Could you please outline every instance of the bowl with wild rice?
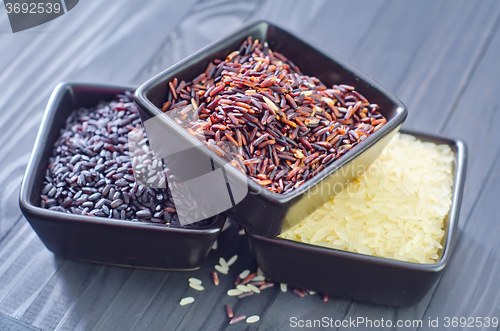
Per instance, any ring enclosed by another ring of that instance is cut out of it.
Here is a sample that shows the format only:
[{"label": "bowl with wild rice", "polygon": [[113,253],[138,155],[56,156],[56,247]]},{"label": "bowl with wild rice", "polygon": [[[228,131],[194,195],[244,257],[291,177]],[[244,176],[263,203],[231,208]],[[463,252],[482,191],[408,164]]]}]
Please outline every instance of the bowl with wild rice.
[{"label": "bowl with wild rice", "polygon": [[266,276],[273,280],[339,297],[374,303],[399,306],[415,304],[421,300],[439,277],[450,259],[455,239],[465,177],[466,149],[462,141],[403,131],[395,135],[367,171],[343,190],[297,224],[283,227],[281,234],[275,238],[267,238],[248,232],[248,238],[259,264]]},{"label": "bowl with wild rice", "polygon": [[[194,164],[212,164],[211,169],[224,168],[232,204],[226,213],[252,232],[269,237],[279,234],[283,223],[294,224],[329,200],[335,192],[332,187],[340,188],[358,176],[369,166],[400,127],[407,114],[406,108],[396,97],[365,75],[335,56],[270,23],[263,21],[249,24],[230,35],[206,47],[147,81],[136,90],[135,97],[144,123],[155,121],[165,128],[158,140],[176,141],[182,150],[195,150]],[[176,164],[176,157],[167,161],[169,169],[184,168]]]},{"label": "bowl with wild rice", "polygon": [[[180,224],[175,204],[168,186],[161,161],[152,152],[146,136],[142,135],[140,140],[129,140],[130,134],[143,134],[143,128],[132,95],[133,87],[82,83],[61,83],[54,90],[47,106],[33,151],[23,181],[20,194],[20,206],[24,215],[48,249],[62,257],[101,263],[138,267],[169,269],[196,269],[202,264],[225,223],[224,215],[218,215],[187,225]],[[189,203],[189,196],[178,204]]]}]

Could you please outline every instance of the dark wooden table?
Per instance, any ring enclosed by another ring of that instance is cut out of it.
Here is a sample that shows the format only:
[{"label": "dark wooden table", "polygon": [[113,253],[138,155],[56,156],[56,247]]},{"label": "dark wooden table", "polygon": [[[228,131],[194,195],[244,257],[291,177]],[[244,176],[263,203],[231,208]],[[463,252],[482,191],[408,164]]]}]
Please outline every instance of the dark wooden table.
[{"label": "dark wooden table", "polygon": [[[403,321],[423,320],[423,330],[428,328],[428,321],[438,318],[442,330],[445,317],[500,317],[500,221],[498,212],[500,179],[500,145],[498,141],[500,126],[500,2],[496,0],[452,0],[388,1],[384,0],[324,1],[220,0],[94,1],[82,0],[71,12],[51,22],[24,32],[12,34],[4,9],[0,10],[0,239],[0,330],[32,329],[57,330],[206,330],[232,329],[291,330],[290,318],[309,319],[331,318],[340,320],[361,317],[378,320]],[[413,307],[395,308],[330,298],[325,304],[318,295],[301,298],[274,288],[244,299],[229,298],[225,293],[238,271],[257,267],[245,238],[234,225],[219,238],[219,246],[200,270],[191,272],[165,272],[96,265],[57,258],[45,248],[20,212],[18,205],[19,187],[50,92],[62,80],[138,84],[244,23],[255,19],[265,19],[279,24],[335,53],[362,70],[400,97],[410,110],[404,128],[462,138],[469,147],[468,171],[460,219],[458,243],[449,267],[437,284],[419,304]],[[211,286],[209,275],[219,256],[229,257],[236,252],[240,257],[229,277],[222,277],[219,287]],[[238,313],[261,315],[260,322],[250,325],[243,323],[229,327],[222,307],[229,302]],[[200,277],[207,284],[204,292],[195,292],[187,287],[187,278]],[[178,300],[190,294],[197,298],[193,305],[181,307]]]}]

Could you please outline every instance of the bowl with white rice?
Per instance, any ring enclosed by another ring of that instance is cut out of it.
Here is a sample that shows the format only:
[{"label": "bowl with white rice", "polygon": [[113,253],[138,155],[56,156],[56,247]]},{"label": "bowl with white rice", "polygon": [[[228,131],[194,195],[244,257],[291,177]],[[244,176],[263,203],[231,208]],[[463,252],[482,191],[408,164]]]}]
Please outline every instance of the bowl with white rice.
[{"label": "bowl with white rice", "polygon": [[368,302],[398,306],[415,304],[423,298],[445,268],[450,258],[456,233],[465,176],[466,160],[466,148],[463,141],[416,133],[404,132],[395,136],[367,171],[348,186],[299,223],[284,229],[277,238],[265,238],[249,232],[248,237],[259,264],[267,277],[276,281],[334,296]]}]

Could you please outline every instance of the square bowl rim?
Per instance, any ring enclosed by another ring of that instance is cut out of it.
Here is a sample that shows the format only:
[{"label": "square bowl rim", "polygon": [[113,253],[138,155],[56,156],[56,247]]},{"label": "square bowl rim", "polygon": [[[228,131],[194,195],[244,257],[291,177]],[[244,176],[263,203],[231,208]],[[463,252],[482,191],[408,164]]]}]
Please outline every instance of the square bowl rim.
[{"label": "square bowl rim", "polygon": [[[260,195],[270,202],[277,204],[284,204],[298,197],[342,167],[370,148],[379,140],[385,137],[405,121],[408,112],[406,106],[392,93],[368,76],[337,56],[317,45],[303,39],[288,30],[266,20],[256,20],[243,25],[229,34],[218,39],[157,74],[139,86],[134,93],[134,98],[137,104],[146,111],[153,117],[164,114],[160,109],[155,106],[147,97],[152,88],[166,81],[164,78],[179,69],[192,60],[201,56],[224,41],[253,27],[262,24],[279,29],[289,34],[315,51],[335,62],[349,71],[356,77],[368,84],[377,90],[394,104],[396,113],[395,117],[384,125],[378,132],[378,137],[371,135],[360,144],[356,145],[349,151],[333,162],[314,177],[307,181],[298,188],[288,193],[282,194],[271,192],[252,180],[247,180],[248,185],[258,193],[253,195]],[[166,115],[161,117],[169,127],[177,131],[185,140],[194,143],[199,141]],[[223,159],[216,155],[212,155],[213,161],[224,165]],[[200,149],[207,153],[209,152],[209,148],[203,145]]]},{"label": "square bowl rim", "polygon": [[53,129],[53,122],[49,119],[57,110],[62,96],[70,89],[74,87],[84,87],[104,89],[133,90],[138,86],[127,84],[115,84],[63,81],[56,85],[52,92],[46,107],[44,113],[30,158],[23,177],[19,197],[19,204],[23,214],[27,213],[33,216],[44,218],[49,218],[61,221],[66,220],[86,223],[101,224],[111,226],[153,230],[170,232],[175,233],[196,234],[200,235],[207,234],[211,234],[220,232],[223,224],[218,224],[214,222],[207,226],[195,229],[163,226],[152,223],[133,222],[129,220],[120,220],[94,216],[65,213],[49,210],[33,204],[30,200],[30,194],[34,188],[36,171],[42,162],[41,153],[46,146],[41,142],[46,141],[51,129]]},{"label": "square bowl rim", "polygon": [[456,173],[454,177],[454,187],[452,193],[452,202],[449,213],[449,224],[443,253],[440,260],[435,263],[428,264],[405,261],[353,252],[295,241],[290,239],[280,238],[276,237],[272,238],[264,237],[247,230],[248,235],[256,239],[288,248],[296,248],[314,253],[338,257],[347,258],[361,262],[373,263],[385,266],[402,268],[416,271],[439,272],[445,268],[450,259],[456,240],[460,210],[466,173],[467,153],[467,148],[465,143],[460,139],[425,133],[412,130],[402,129],[400,133],[414,136],[417,135],[447,141],[447,145],[452,145],[456,146],[456,150],[455,157],[457,162],[456,167]]}]

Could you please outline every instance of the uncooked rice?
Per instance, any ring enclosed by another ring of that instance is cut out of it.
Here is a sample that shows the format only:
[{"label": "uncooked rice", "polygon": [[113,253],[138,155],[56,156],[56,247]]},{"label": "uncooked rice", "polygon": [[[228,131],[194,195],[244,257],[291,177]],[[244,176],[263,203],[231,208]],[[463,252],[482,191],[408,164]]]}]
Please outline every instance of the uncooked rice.
[{"label": "uncooked rice", "polygon": [[439,258],[438,253],[442,246],[444,220],[450,209],[452,198],[452,187],[453,183],[452,172],[454,154],[449,146],[420,141],[411,135],[397,134],[365,173],[337,195],[298,224],[281,234],[280,237],[311,244],[353,252],[405,261],[420,263],[435,263]]}]

